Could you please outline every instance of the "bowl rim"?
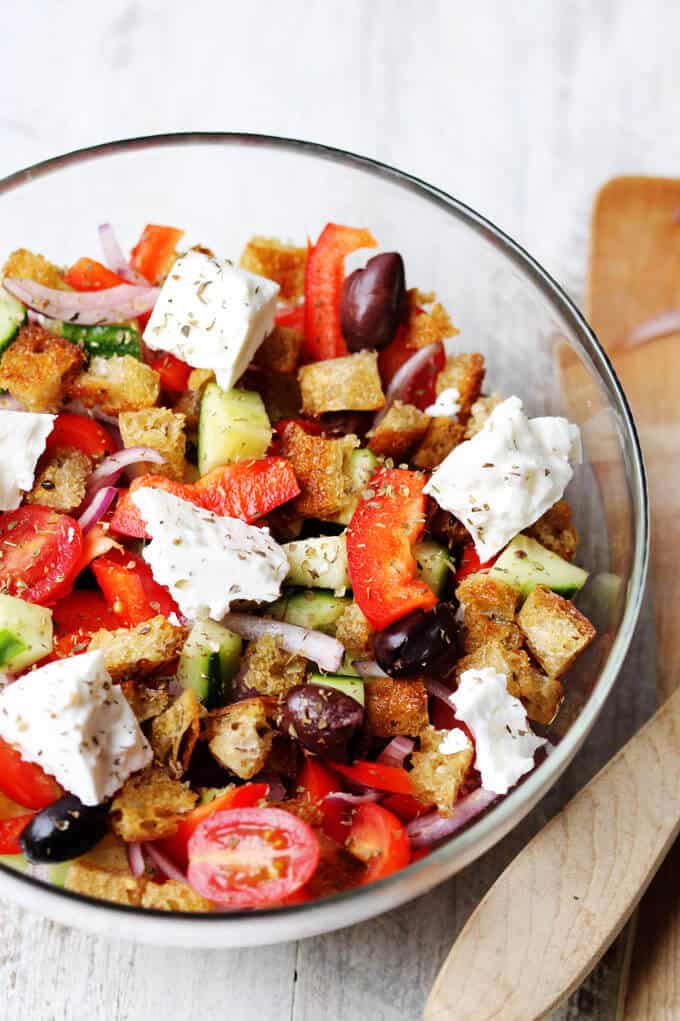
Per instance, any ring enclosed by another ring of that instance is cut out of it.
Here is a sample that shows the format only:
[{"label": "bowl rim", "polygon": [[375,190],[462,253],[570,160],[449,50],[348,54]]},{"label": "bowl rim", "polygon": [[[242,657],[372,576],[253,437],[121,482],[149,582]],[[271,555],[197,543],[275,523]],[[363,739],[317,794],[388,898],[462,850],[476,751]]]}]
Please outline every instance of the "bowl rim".
[{"label": "bowl rim", "polygon": [[[49,900],[54,896],[81,906],[128,917],[165,919],[169,925],[188,927],[199,921],[230,926],[242,919],[252,922],[308,917],[339,905],[366,900],[366,894],[397,888],[406,876],[413,877],[463,852],[477,842],[484,847],[468,861],[476,860],[512,829],[555,784],[593,727],[616,680],[634,633],[644,596],[650,544],[648,489],[641,446],[629,403],[608,356],[576,304],[543,266],[506,232],[465,203],[414,174],[396,168],[384,162],[337,147],[296,138],[252,132],[184,131],[137,136],[86,146],[36,162],[0,179],[0,196],[71,165],[138,150],[204,145],[269,148],[341,164],[393,183],[440,206],[490,242],[526,274],[575,331],[623,425],[621,447],[625,459],[633,507],[633,555],[625,610],[616,636],[594,688],[578,716],[552,753],[517,786],[478,819],[424,858],[372,884],[297,905],[207,913],[183,911],[173,912],[109,902],[51,885],[0,862],[0,874]],[[522,801],[531,806],[508,827],[502,823]],[[498,838],[485,841],[496,828]]]}]

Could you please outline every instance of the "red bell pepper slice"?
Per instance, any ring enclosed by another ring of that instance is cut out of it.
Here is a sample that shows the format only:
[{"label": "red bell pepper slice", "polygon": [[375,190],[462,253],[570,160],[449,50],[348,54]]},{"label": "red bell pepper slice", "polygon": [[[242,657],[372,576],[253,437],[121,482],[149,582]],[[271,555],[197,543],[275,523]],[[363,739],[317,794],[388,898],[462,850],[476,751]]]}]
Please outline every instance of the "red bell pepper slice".
[{"label": "red bell pepper slice", "polygon": [[281,457],[269,456],[258,460],[240,462],[215,469],[193,484],[175,482],[162,476],[148,475],[134,480],[129,490],[120,497],[110,522],[111,529],[121,535],[140,538],[147,537],[143,520],[131,497],[138,488],[149,486],[166,490],[186,500],[222,516],[236,517],[248,523],[252,523],[300,493],[300,488],[289,460]]},{"label": "red bell pepper slice", "polygon": [[167,274],[176,256],[176,246],[185,232],[173,227],[151,224],[147,224],[139,240],[132,250],[131,255],[131,266],[153,285],[161,282]]},{"label": "red bell pepper slice", "polygon": [[378,762],[363,761],[359,760],[350,765],[335,762],[331,763],[332,768],[342,776],[354,783],[398,794],[406,794],[413,795],[412,783],[408,772],[402,767],[388,766]]},{"label": "red bell pepper slice", "polygon": [[151,368],[159,373],[161,386],[163,390],[180,393],[187,389],[189,377],[192,371],[192,367],[170,353],[165,352],[157,356],[149,363]]},{"label": "red bell pepper slice", "polygon": [[289,328],[297,329],[303,332],[305,319],[305,310],[304,303],[296,306],[282,309],[276,314],[275,319],[276,325]]},{"label": "red bell pepper slice", "polygon": [[19,837],[25,828],[34,816],[34,812],[13,817],[9,819],[0,820],[0,855],[10,855],[21,854],[23,850],[19,841]]},{"label": "red bell pepper slice", "polygon": [[347,842],[347,849],[367,865],[362,881],[365,884],[381,879],[407,866],[411,861],[410,843],[404,826],[396,816],[380,805],[373,803],[360,804],[353,816],[351,829]]},{"label": "red bell pepper slice", "polygon": [[71,266],[64,275],[65,282],[75,290],[83,292],[97,291],[118,286],[126,282],[102,263],[84,256]]},{"label": "red bell pepper slice", "polygon": [[14,747],[0,737],[0,792],[21,806],[38,811],[48,806],[61,797],[63,793],[55,778],[50,776],[37,764],[25,761]]},{"label": "red bell pepper slice", "polygon": [[477,572],[491,568],[498,558],[498,555],[493,557],[484,563],[481,562],[473,544],[469,541],[463,547],[459,564],[455,574],[455,581],[458,583],[468,576]]},{"label": "red bell pepper slice", "polygon": [[316,759],[307,756],[297,776],[297,787],[307,794],[312,802],[321,802],[327,795],[341,790],[342,786],[338,777]]},{"label": "red bell pepper slice", "polygon": [[220,810],[253,807],[266,797],[269,789],[267,783],[250,783],[232,789],[211,801],[201,805],[180,819],[176,832],[170,836],[155,841],[154,845],[180,867],[186,869],[188,862],[188,842],[200,822],[215,812]]},{"label": "red bell pepper slice", "polygon": [[432,806],[426,804],[409,794],[392,794],[381,800],[381,805],[387,809],[395,815],[403,822],[409,822],[421,815],[426,813],[431,810]]},{"label": "red bell pepper slice", "polygon": [[99,591],[77,590],[60,600],[53,609],[53,622],[55,634],[55,644],[53,658],[62,658],[80,651],[84,651],[92,635],[100,629],[113,630],[120,627],[120,622]]},{"label": "red bell pepper slice", "polygon": [[323,229],[316,244],[310,248],[305,272],[304,353],[307,360],[320,360],[342,356],[348,352],[340,327],[340,305],[344,273],[344,258],[357,249],[376,246],[377,242],[368,230],[329,223]]},{"label": "red bell pepper slice", "polygon": [[123,626],[133,627],[142,622],[160,614],[167,617],[172,613],[179,614],[179,608],[166,588],[160,585],[153,579],[151,568],[140,556],[128,551],[114,550],[92,561],[92,569],[106,601],[118,618]]},{"label": "red bell pepper slice", "polygon": [[437,597],[422,580],[416,578],[416,564],[412,549],[424,531],[426,500],[423,490],[425,479],[419,472],[402,469],[380,469],[373,476],[370,483],[371,498],[361,501],[350,522],[346,535],[349,572],[355,600],[373,627],[379,630],[417,609],[430,609],[437,604]]},{"label": "red bell pepper slice", "polygon": [[47,439],[46,446],[47,451],[53,451],[59,448],[76,448],[94,459],[102,457],[107,453],[112,453],[117,449],[115,441],[108,430],[100,423],[88,416],[69,413],[64,413],[57,416],[51,433]]}]

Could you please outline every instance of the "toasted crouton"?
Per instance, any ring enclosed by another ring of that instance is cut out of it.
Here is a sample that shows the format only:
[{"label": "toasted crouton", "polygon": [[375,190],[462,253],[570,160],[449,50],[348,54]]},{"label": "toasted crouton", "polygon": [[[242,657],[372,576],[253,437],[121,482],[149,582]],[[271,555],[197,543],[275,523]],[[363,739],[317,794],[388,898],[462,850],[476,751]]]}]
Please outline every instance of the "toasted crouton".
[{"label": "toasted crouton", "polygon": [[252,691],[262,695],[271,696],[284,695],[293,687],[304,682],[307,666],[306,659],[286,652],[281,646],[280,638],[269,635],[264,635],[250,642],[243,658],[239,684],[245,692]]},{"label": "toasted crouton", "polygon": [[53,412],[57,411],[67,389],[82,367],[85,358],[79,346],[52,334],[36,323],[29,323],[21,328],[16,339],[5,351],[0,362],[0,387],[7,389],[13,397],[19,401],[29,410],[35,412]]},{"label": "toasted crouton", "polygon": [[525,707],[529,720],[548,725],[556,714],[562,698],[562,685],[556,678],[547,676],[533,664],[526,652],[522,649],[510,648],[493,641],[489,641],[458,661],[456,668],[456,680],[468,669],[493,668],[498,673],[505,675],[507,689],[510,694],[521,700]]},{"label": "toasted crouton", "polygon": [[301,391],[303,412],[308,415],[317,416],[325,412],[346,411],[373,411],[384,407],[384,396],[377,364],[377,352],[365,350],[350,355],[307,364],[300,369],[298,375]]},{"label": "toasted crouton", "polygon": [[246,245],[240,259],[240,267],[279,283],[281,301],[292,301],[303,295],[305,269],[307,257],[307,248],[285,244],[276,239],[259,236],[253,236]]},{"label": "toasted crouton", "polygon": [[465,439],[470,439],[475,435],[481,431],[491,413],[502,401],[502,397],[496,393],[488,396],[480,396],[475,400],[470,409],[470,414],[466,424]]},{"label": "toasted crouton", "polygon": [[356,436],[350,435],[337,440],[310,435],[293,421],[282,429],[281,449],[283,456],[290,459],[302,491],[293,503],[302,516],[323,519],[333,518],[346,504],[349,496],[348,487],[348,478],[344,470],[346,457],[360,444]]},{"label": "toasted crouton", "polygon": [[68,388],[70,395],[75,399],[79,399],[88,407],[100,406],[105,413],[113,415],[123,412],[140,410],[155,405],[158,399],[160,390],[160,375],[149,366],[128,355],[107,358],[97,357],[91,359],[88,370],[75,378]]},{"label": "toasted crouton", "polygon": [[88,456],[79,450],[71,448],[58,450],[43,465],[36,477],[33,489],[26,496],[26,502],[37,503],[64,512],[72,511],[79,507],[86,495],[86,484],[92,470],[92,462]]},{"label": "toasted crouton", "polygon": [[100,867],[77,858],[69,865],[64,882],[64,888],[73,892],[116,903],[134,906],[141,906],[143,893],[148,881],[144,876],[134,877],[128,872]]},{"label": "toasted crouton", "polygon": [[111,817],[114,832],[127,841],[152,840],[173,834],[176,830],[180,816],[194,809],[198,796],[189,787],[178,781],[170,778],[165,771],[153,765],[148,770],[130,776],[112,802]]},{"label": "toasted crouton", "polygon": [[525,532],[548,549],[567,560],[573,559],[578,545],[578,534],[573,525],[571,508],[568,502],[562,499],[555,504]]},{"label": "toasted crouton", "polygon": [[371,679],[365,683],[366,716],[371,732],[377,737],[392,737],[400,735],[417,736],[428,724],[428,695],[423,681],[419,679],[394,679],[387,677]]},{"label": "toasted crouton", "polygon": [[14,279],[26,279],[54,289],[70,290],[69,286],[65,283],[61,269],[41,255],[22,248],[13,251],[6,261],[2,270],[2,277],[8,277]]},{"label": "toasted crouton", "polygon": [[559,677],[571,666],[577,657],[594,639],[596,631],[592,624],[570,601],[542,586],[536,586],[527,598],[518,616],[518,622],[531,652],[538,662],[549,675]]},{"label": "toasted crouton", "polygon": [[[412,288],[407,293],[407,300],[408,306],[406,328],[408,336],[408,346],[412,348],[421,348],[437,341],[442,341],[448,337],[454,336],[460,332],[454,327],[448,314],[440,303],[433,303],[436,296],[432,293],[424,293]],[[424,310],[423,305],[432,305],[429,310]]]},{"label": "toasted crouton", "polygon": [[143,683],[138,683],[133,680],[121,681],[121,687],[139,723],[143,723],[160,715],[167,709],[170,703],[170,697],[167,682],[153,687],[150,687]]},{"label": "toasted crouton", "polygon": [[378,456],[392,457],[395,461],[403,460],[424,437],[431,423],[431,418],[412,405],[395,401],[388,410],[379,425],[368,433],[368,447]]},{"label": "toasted crouton", "polygon": [[483,573],[475,573],[464,579],[456,588],[456,596],[463,608],[464,618],[464,652],[469,653],[488,642],[506,645],[510,648],[519,648],[522,643],[522,636],[515,622],[515,616],[520,597],[519,591],[507,584]]},{"label": "toasted crouton", "polygon": [[132,628],[119,628],[111,631],[102,629],[94,633],[89,644],[89,652],[100,648],[104,653],[106,666],[113,679],[118,681],[133,677],[137,679],[171,667],[179,654],[186,637],[186,629],[172,625],[165,617],[159,614],[151,619],[144,621]]},{"label": "toasted crouton", "polygon": [[464,438],[465,427],[450,417],[437,416],[430,418],[428,429],[411,460],[416,467],[426,470],[434,470]]},{"label": "toasted crouton", "polygon": [[435,804],[441,813],[445,815],[450,814],[454,807],[460,787],[473,762],[475,755],[473,746],[451,754],[444,754],[438,750],[448,732],[436,730],[431,724],[419,733],[420,749],[411,754],[412,768],[409,774],[416,797],[426,804]]},{"label": "toasted crouton", "polygon": [[205,714],[205,710],[193,689],[188,688],[165,712],[153,719],[150,730],[150,741],[156,762],[166,767],[171,776],[179,779],[187,769],[200,732],[200,721]]},{"label": "toasted crouton", "polygon": [[484,358],[480,353],[462,353],[448,356],[444,367],[438,375],[435,382],[435,390],[438,397],[445,389],[454,388],[459,392],[458,402],[459,404],[458,421],[466,423],[473,405],[479,397],[485,373]]},{"label": "toasted crouton", "polygon": [[184,415],[174,413],[166,408],[147,408],[143,410],[122,412],[119,416],[118,424],[125,447],[146,446],[158,451],[165,459],[164,463],[159,465],[148,463],[139,466],[146,471],[162,475],[181,481],[184,476],[186,446],[185,421]]},{"label": "toasted crouton", "polygon": [[304,337],[302,331],[291,327],[275,326],[273,330],[265,339],[259,348],[254,359],[255,363],[268,371],[281,374],[291,374],[296,372],[300,362]]},{"label": "toasted crouton", "polygon": [[206,732],[209,742],[210,751],[220,764],[245,780],[250,779],[264,767],[272,747],[275,732],[270,723],[272,715],[272,700],[263,698],[250,698],[212,712],[208,718]]},{"label": "toasted crouton", "polygon": [[171,880],[160,883],[148,880],[144,887],[141,902],[141,907],[169,911],[202,912],[210,912],[215,909],[215,905],[192,889],[187,883],[176,880]]},{"label": "toasted crouton", "polygon": [[356,602],[352,602],[343,610],[336,623],[336,630],[335,635],[337,639],[352,656],[358,659],[365,658],[371,658],[373,654],[372,641],[374,630]]}]

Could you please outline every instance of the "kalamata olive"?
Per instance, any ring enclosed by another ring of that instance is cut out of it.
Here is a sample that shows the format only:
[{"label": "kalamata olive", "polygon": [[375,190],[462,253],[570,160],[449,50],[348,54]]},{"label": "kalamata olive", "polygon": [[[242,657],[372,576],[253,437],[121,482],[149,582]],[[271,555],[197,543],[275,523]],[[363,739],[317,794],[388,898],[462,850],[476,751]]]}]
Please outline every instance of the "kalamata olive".
[{"label": "kalamata olive", "polygon": [[87,852],[99,842],[107,831],[108,804],[85,806],[75,795],[67,795],[37,813],[22,832],[20,842],[25,855],[31,862],[42,863],[62,862],[79,856]]},{"label": "kalamata olive", "polygon": [[381,668],[392,677],[414,676],[424,674],[444,678],[452,674],[460,654],[458,643],[459,625],[456,619],[456,604],[441,602],[430,611],[418,610],[392,624],[376,635],[373,644],[375,658]]},{"label": "kalamata olive", "polygon": [[313,684],[296,686],[289,691],[283,703],[281,714],[281,722],[284,730],[308,750],[322,757],[346,761],[348,756],[348,743],[363,722],[363,707],[353,698],[331,687]]},{"label": "kalamata olive", "polygon": [[382,348],[393,339],[402,314],[405,297],[405,277],[403,260],[399,253],[393,252],[378,255],[370,259],[363,269],[357,269],[344,280],[340,309],[341,330],[350,351],[358,351],[364,348]]}]

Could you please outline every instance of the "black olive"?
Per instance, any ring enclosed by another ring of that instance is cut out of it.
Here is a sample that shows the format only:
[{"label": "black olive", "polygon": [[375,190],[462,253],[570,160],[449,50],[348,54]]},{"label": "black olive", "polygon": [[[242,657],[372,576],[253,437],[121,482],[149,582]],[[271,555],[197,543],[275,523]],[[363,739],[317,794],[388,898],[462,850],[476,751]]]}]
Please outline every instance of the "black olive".
[{"label": "black olive", "polygon": [[281,723],[286,732],[308,750],[322,757],[345,761],[348,757],[348,746],[351,739],[363,723],[364,709],[355,699],[333,688],[321,685],[309,684],[296,686],[287,693],[281,712]]},{"label": "black olive", "polygon": [[436,678],[446,678],[452,674],[460,654],[458,639],[460,628],[456,618],[456,604],[441,602],[430,611],[418,610],[397,621],[376,635],[373,644],[376,661],[387,674],[394,677],[405,677],[426,674]]},{"label": "black olive", "polygon": [[75,795],[66,795],[35,815],[20,836],[20,844],[29,861],[37,863],[63,862],[79,856],[87,852],[101,840],[107,831],[108,804],[85,806]]},{"label": "black olive", "polygon": [[403,312],[405,297],[405,277],[403,259],[399,253],[393,252],[378,255],[370,259],[363,269],[357,269],[345,279],[342,292],[340,310],[341,330],[350,351],[358,351],[364,348],[382,348],[393,339]]}]

